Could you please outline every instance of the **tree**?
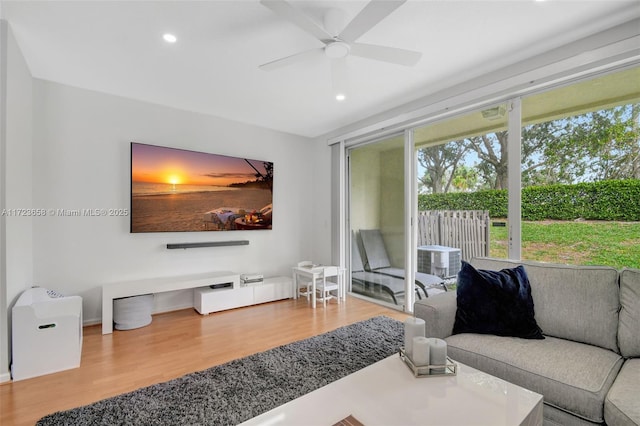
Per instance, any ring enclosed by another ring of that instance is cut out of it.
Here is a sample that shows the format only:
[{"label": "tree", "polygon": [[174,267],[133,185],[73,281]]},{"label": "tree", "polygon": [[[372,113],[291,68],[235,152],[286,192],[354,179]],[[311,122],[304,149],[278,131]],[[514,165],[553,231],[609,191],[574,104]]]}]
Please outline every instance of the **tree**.
[{"label": "tree", "polygon": [[418,179],[421,187],[426,189],[426,193],[439,193],[448,192],[454,175],[468,149],[463,140],[457,140],[441,145],[418,149],[418,161],[425,170],[424,175]]},{"label": "tree", "polygon": [[462,164],[456,170],[453,176],[452,185],[457,191],[461,192],[465,192],[470,190],[474,190],[477,188],[478,178],[478,173],[476,169],[472,167]]},{"label": "tree", "polygon": [[477,167],[481,176],[491,189],[506,189],[507,185],[508,171],[507,167],[508,163],[508,144],[507,146],[508,134],[506,130],[467,138],[469,148],[478,155],[480,162]]},{"label": "tree", "polygon": [[[522,129],[521,160],[522,186],[561,184],[617,179],[640,179],[640,104],[625,105],[528,125]],[[490,189],[507,189],[508,175],[508,132],[503,130],[451,142],[445,145],[420,149],[417,158],[426,171],[418,182],[431,193],[449,192],[454,188],[460,191],[481,186]],[[472,152],[476,154],[479,161],[475,166],[475,181],[470,181],[471,177],[463,167],[469,167],[470,160],[467,155]]]},{"label": "tree", "polygon": [[638,114],[640,107],[636,104],[606,109],[527,126],[523,129],[522,150],[522,178],[524,186],[561,183],[566,184],[589,181],[636,178],[640,178],[640,148],[638,134]]},{"label": "tree", "polygon": [[561,119],[524,126],[522,134],[522,186],[557,184],[557,183],[568,184],[578,181],[587,173],[587,165],[585,161],[585,149],[583,145],[574,142],[571,136],[575,130],[575,122],[570,119]]},{"label": "tree", "polygon": [[585,124],[577,128],[575,134],[576,142],[585,144],[587,153],[591,157],[589,168],[594,180],[602,180],[640,178],[640,147],[638,127],[639,104],[631,104],[624,106],[593,112],[586,115]]}]

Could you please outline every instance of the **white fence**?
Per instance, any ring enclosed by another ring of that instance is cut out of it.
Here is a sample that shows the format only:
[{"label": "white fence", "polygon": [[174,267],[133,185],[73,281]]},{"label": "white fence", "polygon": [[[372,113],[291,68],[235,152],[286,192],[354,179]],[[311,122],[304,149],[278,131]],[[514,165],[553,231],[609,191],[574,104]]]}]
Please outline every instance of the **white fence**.
[{"label": "white fence", "polygon": [[462,260],[467,261],[474,257],[489,256],[490,244],[490,220],[488,211],[464,210],[459,211],[439,210],[437,211],[420,211],[418,217],[418,246],[427,245],[440,245],[449,247],[460,248]]}]

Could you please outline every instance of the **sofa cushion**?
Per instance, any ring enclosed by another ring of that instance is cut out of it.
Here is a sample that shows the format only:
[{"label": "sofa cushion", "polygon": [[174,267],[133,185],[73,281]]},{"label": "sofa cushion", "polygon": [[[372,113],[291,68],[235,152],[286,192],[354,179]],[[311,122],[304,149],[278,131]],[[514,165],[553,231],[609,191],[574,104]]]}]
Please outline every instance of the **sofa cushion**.
[{"label": "sofa cushion", "polygon": [[604,418],[604,400],[623,362],[623,358],[614,352],[599,347],[551,337],[541,340],[534,340],[478,334],[458,334],[446,338],[449,356],[453,359],[543,395],[545,403],[589,421],[602,424]]},{"label": "sofa cushion", "polygon": [[576,416],[566,411],[557,408],[548,404],[543,404],[543,426],[595,426],[596,424]]},{"label": "sofa cushion", "polygon": [[498,269],[524,265],[530,282],[533,300],[535,304],[535,319],[546,336],[552,336],[603,347],[618,352],[617,336],[618,330],[618,314],[620,306],[618,271],[611,267],[562,265],[529,261],[513,261],[483,258],[478,258],[470,261],[476,268],[491,269]]},{"label": "sofa cushion", "polygon": [[624,364],[608,394],[605,401],[604,414],[606,423],[610,426],[633,426],[640,425],[640,359],[629,359]]},{"label": "sofa cushion", "polygon": [[466,262],[462,262],[462,267],[458,274],[457,285],[457,309],[453,330],[453,334],[466,333],[476,333],[518,337],[533,339],[544,339],[543,335],[534,318],[534,307],[529,283],[526,272],[522,266],[499,271],[477,270],[471,265]]},{"label": "sofa cushion", "polygon": [[626,357],[640,357],[640,270],[630,269],[623,269],[620,274],[620,296],[621,308],[619,316],[618,343],[620,347],[621,354]]}]

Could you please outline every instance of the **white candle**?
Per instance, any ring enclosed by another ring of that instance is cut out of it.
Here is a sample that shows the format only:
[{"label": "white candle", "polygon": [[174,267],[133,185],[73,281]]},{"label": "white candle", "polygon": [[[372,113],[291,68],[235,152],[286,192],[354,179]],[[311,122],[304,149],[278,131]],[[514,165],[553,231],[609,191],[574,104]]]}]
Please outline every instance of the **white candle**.
[{"label": "white candle", "polygon": [[423,336],[413,337],[412,349],[413,355],[412,360],[415,366],[420,367],[429,365],[430,356],[429,343],[429,339]]},{"label": "white candle", "polygon": [[[447,358],[447,345],[445,341],[441,339],[433,338],[429,338],[430,365],[445,365]],[[434,373],[444,373],[446,369],[442,368],[437,369],[432,369],[431,372]]]},{"label": "white candle", "polygon": [[412,359],[412,353],[413,337],[425,337],[425,321],[419,318],[410,317],[405,320],[404,325],[404,341],[405,351],[406,355]]}]

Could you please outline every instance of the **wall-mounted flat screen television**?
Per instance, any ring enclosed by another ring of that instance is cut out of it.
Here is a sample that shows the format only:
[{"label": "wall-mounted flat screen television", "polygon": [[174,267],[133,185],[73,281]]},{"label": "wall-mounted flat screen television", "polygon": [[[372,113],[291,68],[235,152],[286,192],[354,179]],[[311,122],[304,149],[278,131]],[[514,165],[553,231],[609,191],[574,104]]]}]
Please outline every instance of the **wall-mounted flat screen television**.
[{"label": "wall-mounted flat screen television", "polygon": [[131,147],[131,199],[130,232],[135,233],[201,231],[255,230],[272,229],[273,191],[273,162],[220,155],[132,142]]}]

